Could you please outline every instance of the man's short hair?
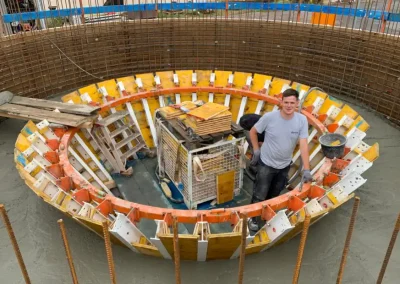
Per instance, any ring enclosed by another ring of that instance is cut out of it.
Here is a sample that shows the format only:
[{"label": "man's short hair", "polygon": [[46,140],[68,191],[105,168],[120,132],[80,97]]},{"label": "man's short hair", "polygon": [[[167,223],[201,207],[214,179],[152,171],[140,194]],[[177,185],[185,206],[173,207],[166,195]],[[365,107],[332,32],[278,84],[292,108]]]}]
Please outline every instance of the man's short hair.
[{"label": "man's short hair", "polygon": [[285,90],[282,94],[283,98],[289,97],[291,96],[295,96],[298,101],[299,97],[299,92],[295,90],[290,88],[290,89]]}]

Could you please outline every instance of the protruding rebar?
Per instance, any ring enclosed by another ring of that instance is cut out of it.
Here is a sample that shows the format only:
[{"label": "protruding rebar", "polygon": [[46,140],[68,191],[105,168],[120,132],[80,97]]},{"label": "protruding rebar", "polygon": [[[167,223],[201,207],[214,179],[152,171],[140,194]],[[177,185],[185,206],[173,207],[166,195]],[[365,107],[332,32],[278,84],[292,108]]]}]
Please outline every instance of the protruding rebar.
[{"label": "protruding rebar", "polygon": [[307,214],[304,221],[303,229],[299,246],[297,259],[294,273],[293,280],[293,284],[297,284],[299,279],[301,266],[302,260],[303,255],[306,241],[309,227],[310,225],[311,216],[308,214]]},{"label": "protruding rebar", "polygon": [[389,261],[391,254],[397,238],[398,234],[400,230],[400,213],[399,213],[393,232],[383,263],[378,277],[377,284],[381,284],[383,280],[384,275]]},{"label": "protruding rebar", "polygon": [[243,214],[242,217],[242,233],[241,240],[240,257],[239,264],[238,283],[241,284],[243,283],[244,266],[245,258],[246,241],[247,235],[247,215]]},{"label": "protruding rebar", "polygon": [[180,265],[180,254],[179,243],[178,228],[178,224],[176,216],[174,216],[173,219],[173,242],[174,254],[175,270],[175,274],[176,284],[181,284]]},{"label": "protruding rebar", "polygon": [[60,229],[66,254],[66,255],[70,269],[72,278],[74,284],[78,284],[77,276],[76,273],[73,262],[71,251],[69,245],[63,220],[61,219],[60,219],[56,222],[58,222]]},{"label": "protruding rebar", "polygon": [[116,284],[116,279],[114,263],[112,254],[112,250],[111,245],[109,232],[108,228],[108,224],[107,220],[103,220],[102,225],[103,229],[103,233],[105,245],[107,256],[108,264],[109,268],[110,278],[112,284]]},{"label": "protruding rebar", "polygon": [[3,204],[0,204],[0,212],[10,239],[20,267],[24,278],[25,279],[25,283],[30,284],[30,279],[25,265],[19,247],[14,233],[10,222],[8,216],[8,215]]},{"label": "protruding rebar", "polygon": [[359,207],[360,199],[359,197],[355,197],[352,213],[350,220],[349,226],[345,243],[343,251],[338,275],[336,284],[341,284],[342,280],[346,263],[347,257],[349,250],[350,243],[352,236],[352,235],[354,228],[355,221],[357,213]]}]

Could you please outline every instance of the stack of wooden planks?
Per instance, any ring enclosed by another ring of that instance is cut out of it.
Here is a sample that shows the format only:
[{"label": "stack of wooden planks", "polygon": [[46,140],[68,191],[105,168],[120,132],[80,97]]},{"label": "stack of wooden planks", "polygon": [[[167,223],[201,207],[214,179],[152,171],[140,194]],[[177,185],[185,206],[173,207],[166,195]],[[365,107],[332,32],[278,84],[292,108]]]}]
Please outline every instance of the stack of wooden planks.
[{"label": "stack of wooden planks", "polygon": [[191,128],[196,134],[200,136],[210,134],[218,133],[227,131],[231,130],[231,126],[232,116],[231,112],[227,111],[227,110],[209,119],[205,120],[194,116],[188,115],[186,117],[183,121],[186,126]]},{"label": "stack of wooden planks", "polygon": [[46,100],[14,96],[11,92],[6,91],[0,93],[0,116],[28,120],[39,121],[46,120],[53,123],[74,127],[91,127],[94,121],[97,117],[97,113],[100,108],[87,105],[78,105]]},{"label": "stack of wooden planks", "polygon": [[189,101],[185,101],[178,105],[169,106],[163,107],[159,109],[159,114],[160,112],[161,116],[168,120],[171,119],[172,119],[185,114],[185,111],[188,111],[196,108],[197,107],[194,103]]}]

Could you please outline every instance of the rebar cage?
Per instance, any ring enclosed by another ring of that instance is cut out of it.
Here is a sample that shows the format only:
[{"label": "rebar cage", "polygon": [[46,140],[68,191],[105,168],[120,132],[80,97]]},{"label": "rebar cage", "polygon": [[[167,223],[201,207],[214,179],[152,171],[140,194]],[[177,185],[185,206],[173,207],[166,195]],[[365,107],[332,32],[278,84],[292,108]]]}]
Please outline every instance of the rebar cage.
[{"label": "rebar cage", "polygon": [[161,120],[157,120],[156,126],[159,139],[159,157],[158,155],[160,177],[167,175],[181,190],[185,204],[190,209],[196,209],[199,204],[216,199],[217,197],[217,177],[224,173],[234,171],[234,196],[239,195],[243,184],[243,171],[241,159],[243,158],[241,149],[244,144],[244,137],[223,141],[210,145],[192,150],[189,150],[184,146],[183,141],[178,139],[167,127]]}]

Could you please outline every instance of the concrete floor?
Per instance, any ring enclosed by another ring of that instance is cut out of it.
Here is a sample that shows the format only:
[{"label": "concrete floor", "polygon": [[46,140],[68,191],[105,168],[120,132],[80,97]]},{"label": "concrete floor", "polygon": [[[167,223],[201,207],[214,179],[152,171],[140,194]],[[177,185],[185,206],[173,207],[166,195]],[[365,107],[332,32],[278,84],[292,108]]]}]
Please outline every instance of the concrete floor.
[{"label": "concrete floor", "polygon": [[[371,125],[366,142],[372,144],[376,141],[380,142],[381,156],[363,176],[369,180],[358,192],[361,202],[346,268],[343,283],[375,283],[393,228],[400,206],[400,177],[398,169],[400,158],[400,131],[393,127],[371,112],[355,107]],[[16,138],[25,122],[12,120],[8,120],[0,124],[0,203],[6,204],[32,283],[54,284],[72,283],[58,227],[57,220],[65,216],[44,202],[26,187],[16,171],[13,159],[13,151]],[[349,202],[311,227],[307,241],[299,283],[335,283],[353,202]],[[109,278],[106,257],[102,239],[70,219],[65,219],[66,226],[79,281],[86,284],[97,283],[109,283]],[[287,243],[264,253],[248,256],[245,263],[244,283],[291,283],[297,252],[299,236]],[[174,283],[174,262],[135,254],[129,250],[114,245],[113,250],[118,283],[128,283],[159,284]],[[182,262],[182,283],[237,283],[238,260],[231,261],[216,261],[204,263]],[[24,283],[4,226],[0,221],[0,283]],[[397,241],[388,267],[384,283],[399,283],[400,275],[400,240]]]}]

